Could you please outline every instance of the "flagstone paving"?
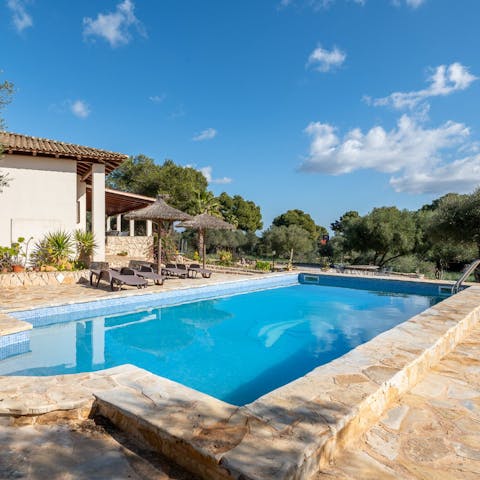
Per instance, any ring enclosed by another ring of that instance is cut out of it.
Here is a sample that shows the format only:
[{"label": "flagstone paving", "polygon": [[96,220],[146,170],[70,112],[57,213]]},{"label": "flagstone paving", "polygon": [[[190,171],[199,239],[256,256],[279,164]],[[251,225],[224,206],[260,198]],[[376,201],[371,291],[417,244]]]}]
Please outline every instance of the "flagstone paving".
[{"label": "flagstone paving", "polygon": [[361,439],[338,456],[331,467],[317,476],[315,480],[389,480],[393,479],[416,480],[472,480],[480,478],[480,326],[477,326],[467,338],[430,370],[424,379],[390,408],[378,423],[368,430]]},{"label": "flagstone paving", "polygon": [[82,283],[67,285],[18,287],[0,289],[0,311],[18,310],[34,308],[40,306],[55,305],[81,301],[89,301],[101,299],[143,294],[148,294],[171,290],[226,282],[231,281],[264,277],[260,274],[256,275],[214,273],[210,279],[201,278],[189,279],[169,278],[165,280],[164,285],[158,286],[150,283],[147,288],[140,290],[135,287],[123,286],[120,291],[111,292],[109,284],[102,282],[98,288],[90,286],[87,279]]},{"label": "flagstone paving", "polygon": [[108,479],[121,480],[194,480],[193,476],[162,457],[158,454],[133,441],[110,426],[97,425],[90,419],[79,424],[65,423],[53,425],[35,425],[11,426],[7,424],[8,418],[0,417],[0,478],[7,480],[19,479],[36,480],[104,480]]}]

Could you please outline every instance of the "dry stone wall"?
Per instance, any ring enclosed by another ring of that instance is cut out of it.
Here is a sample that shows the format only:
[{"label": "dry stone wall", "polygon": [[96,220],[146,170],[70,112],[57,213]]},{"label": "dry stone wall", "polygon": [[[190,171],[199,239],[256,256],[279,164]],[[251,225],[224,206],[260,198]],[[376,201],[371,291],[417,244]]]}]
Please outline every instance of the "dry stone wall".
[{"label": "dry stone wall", "polygon": [[62,272],[34,272],[8,273],[0,274],[0,288],[26,287],[31,286],[68,285],[88,281],[89,275],[89,270],[80,270],[78,271],[70,272],[66,271]]},{"label": "dry stone wall", "polygon": [[115,255],[126,252],[128,256],[140,259],[151,260],[153,259],[153,252],[154,240],[152,236],[124,236],[126,237],[107,236],[106,251],[106,256]]}]

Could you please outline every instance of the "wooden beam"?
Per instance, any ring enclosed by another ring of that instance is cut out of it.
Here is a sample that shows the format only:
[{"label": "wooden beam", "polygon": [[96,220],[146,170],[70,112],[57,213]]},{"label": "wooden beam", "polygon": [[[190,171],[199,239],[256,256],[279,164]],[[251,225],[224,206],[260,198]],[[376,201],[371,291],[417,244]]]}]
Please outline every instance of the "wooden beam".
[{"label": "wooden beam", "polygon": [[91,176],[92,172],[92,166],[90,166],[90,167],[86,173],[81,177],[81,181],[84,182]]}]

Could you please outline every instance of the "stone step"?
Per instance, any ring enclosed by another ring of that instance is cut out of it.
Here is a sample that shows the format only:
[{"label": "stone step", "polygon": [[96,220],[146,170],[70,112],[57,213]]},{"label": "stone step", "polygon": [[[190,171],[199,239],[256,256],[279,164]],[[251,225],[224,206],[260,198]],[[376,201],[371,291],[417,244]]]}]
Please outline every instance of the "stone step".
[{"label": "stone step", "polygon": [[156,450],[182,467],[203,479],[215,480],[232,479],[230,475],[219,463],[223,453],[235,447],[244,437],[246,428],[246,418],[240,413],[239,408],[169,380],[138,369],[137,377],[132,380],[131,375],[115,379],[120,386],[110,391],[94,392],[95,400],[92,413],[107,418],[117,427],[149,445]]}]

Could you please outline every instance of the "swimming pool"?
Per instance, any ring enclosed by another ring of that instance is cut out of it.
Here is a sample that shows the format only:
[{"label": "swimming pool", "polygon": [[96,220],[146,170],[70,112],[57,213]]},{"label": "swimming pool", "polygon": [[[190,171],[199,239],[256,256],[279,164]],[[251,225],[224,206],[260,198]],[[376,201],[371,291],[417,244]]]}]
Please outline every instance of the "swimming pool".
[{"label": "swimming pool", "polygon": [[[368,283],[368,289],[358,288],[359,280],[355,283],[348,283],[348,288],[335,285],[311,285],[292,282],[273,288],[236,295],[192,301],[179,305],[156,306],[154,299],[142,301],[146,307],[127,312],[92,314],[84,311],[83,318],[73,317],[71,312],[55,314],[55,323],[34,328],[30,333],[29,352],[0,360],[0,375],[51,375],[92,371],[130,363],[236,405],[246,404],[269,392],[346,353],[352,349],[442,300],[434,288],[423,291],[421,295],[412,293],[414,286],[409,290],[407,281],[396,287],[393,283]],[[45,325],[47,316],[36,324]]]}]

